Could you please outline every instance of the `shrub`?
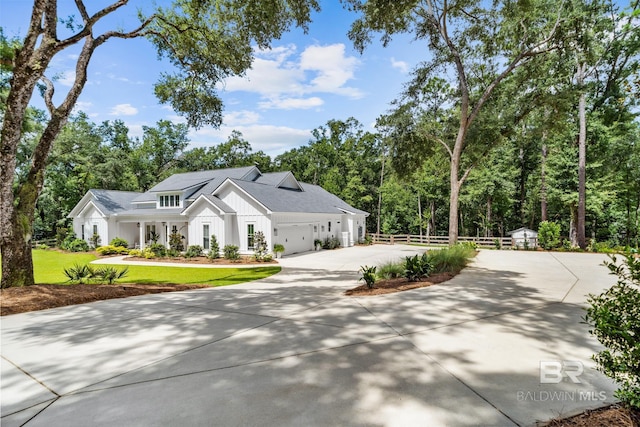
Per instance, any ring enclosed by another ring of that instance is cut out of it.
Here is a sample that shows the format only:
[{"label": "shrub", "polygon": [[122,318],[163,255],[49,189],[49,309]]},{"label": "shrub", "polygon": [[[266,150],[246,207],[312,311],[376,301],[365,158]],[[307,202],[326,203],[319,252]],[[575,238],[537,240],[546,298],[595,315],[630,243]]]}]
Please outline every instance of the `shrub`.
[{"label": "shrub", "polygon": [[371,289],[374,287],[376,279],[376,271],[377,267],[375,266],[369,267],[371,266],[361,266],[360,270],[363,276],[359,279],[364,281],[367,287],[367,288]]},{"label": "shrub", "polygon": [[219,249],[219,244],[215,235],[211,235],[210,242],[210,249],[208,255],[210,259],[216,259],[219,257],[220,247]]},{"label": "shrub", "polygon": [[107,266],[96,269],[93,276],[96,281],[105,281],[109,284],[113,284],[115,281],[124,277],[128,274],[128,267],[126,267],[122,270],[115,269],[115,267]]},{"label": "shrub", "polygon": [[273,252],[277,254],[278,253],[282,253],[286,250],[285,249],[284,245],[277,243],[279,244],[275,244],[274,243]]},{"label": "shrub", "polygon": [[45,244],[38,244],[36,247],[36,248],[41,250],[45,250],[49,249],[49,246]]},{"label": "shrub", "polygon": [[128,248],[128,242],[124,239],[116,237],[110,243],[111,246]]},{"label": "shrub", "polygon": [[175,258],[180,257],[182,255],[180,251],[171,248],[166,251],[166,256]]},{"label": "shrub", "polygon": [[257,261],[261,261],[268,252],[268,247],[264,233],[260,231],[256,231],[254,234],[254,256]]},{"label": "shrub", "polygon": [[170,234],[169,239],[169,247],[174,250],[180,252],[184,250],[184,245],[183,241],[185,237],[175,231],[174,233]]},{"label": "shrub", "polygon": [[546,250],[550,250],[556,248],[560,246],[560,225],[554,222],[548,221],[543,221],[539,224],[538,235],[538,242],[541,247]]},{"label": "shrub", "polygon": [[613,394],[625,404],[640,409],[640,258],[636,258],[632,253],[626,253],[623,264],[618,264],[615,256],[610,256],[612,262],[604,262],[611,272],[618,277],[617,283],[605,292],[597,296],[590,294],[587,301],[589,305],[584,319],[593,329],[589,331],[606,348],[592,357],[597,364],[597,369],[617,382],[620,388]]},{"label": "shrub", "polygon": [[136,257],[143,257],[143,253],[142,250],[138,249],[131,249],[133,250],[129,250],[129,256]]},{"label": "shrub", "polygon": [[155,257],[162,257],[166,256],[166,248],[163,244],[154,243],[145,248],[145,252],[148,248],[149,251],[153,253]]},{"label": "shrub", "polygon": [[233,260],[237,260],[240,258],[238,246],[232,245],[226,245],[223,250],[224,252],[224,256],[226,259]]},{"label": "shrub", "polygon": [[191,258],[201,256],[203,255],[203,250],[202,246],[198,245],[192,245],[190,246],[189,246],[185,254],[186,259],[187,258]]},{"label": "shrub", "polygon": [[624,250],[614,243],[604,242],[598,242],[594,239],[590,239],[589,245],[587,247],[587,251],[601,253],[608,253],[606,254],[621,252]]},{"label": "shrub", "polygon": [[377,269],[377,273],[378,277],[385,279],[389,279],[403,277],[405,268],[403,263],[399,262],[393,262],[389,261],[389,262],[383,264]]},{"label": "shrub", "polygon": [[495,238],[493,242],[494,242],[494,245],[495,249],[499,250],[503,248],[502,247],[501,240],[499,238]]},{"label": "shrub", "polygon": [[340,247],[341,245],[340,240],[336,237],[326,237],[324,241],[322,247],[325,249],[335,249]]},{"label": "shrub", "polygon": [[458,273],[467,265],[469,261],[475,254],[475,250],[461,245],[454,245],[453,247],[437,250],[429,251],[427,256],[431,265],[433,273],[440,273],[445,272]]},{"label": "shrub", "polygon": [[67,250],[71,252],[85,252],[89,251],[89,244],[85,241],[81,239],[75,239],[65,245],[63,249]]},{"label": "shrub", "polygon": [[107,246],[101,246],[96,249],[99,255],[106,256],[104,255],[123,254],[129,254],[129,250],[125,247],[118,247],[110,245],[105,245]]},{"label": "shrub", "polygon": [[321,246],[323,245],[323,241],[319,239],[315,239],[314,242],[314,248],[318,248],[316,247]]},{"label": "shrub", "polygon": [[149,247],[145,247],[143,251],[142,252],[142,256],[146,259],[151,259],[156,258],[158,257],[154,251]]},{"label": "shrub", "polygon": [[65,240],[66,241],[70,242],[75,239],[75,234],[72,232],[70,232],[70,229],[63,227],[58,227],[56,230],[56,246],[66,250],[64,247]]},{"label": "shrub", "polygon": [[262,260],[264,262],[269,262],[273,260],[273,256],[271,254],[268,254],[264,255],[264,256]]},{"label": "shrub", "polygon": [[408,256],[405,258],[404,271],[404,276],[410,281],[417,281],[422,278],[428,276],[431,270],[431,265],[427,253],[425,253],[421,256],[417,255],[412,256]]},{"label": "shrub", "polygon": [[94,277],[94,270],[88,265],[84,265],[74,264],[74,267],[64,268],[63,272],[70,282],[79,283],[83,283],[87,282]]},{"label": "shrub", "polygon": [[477,243],[472,241],[464,241],[464,242],[457,243],[462,247],[466,248],[474,250],[474,251],[477,250]]}]

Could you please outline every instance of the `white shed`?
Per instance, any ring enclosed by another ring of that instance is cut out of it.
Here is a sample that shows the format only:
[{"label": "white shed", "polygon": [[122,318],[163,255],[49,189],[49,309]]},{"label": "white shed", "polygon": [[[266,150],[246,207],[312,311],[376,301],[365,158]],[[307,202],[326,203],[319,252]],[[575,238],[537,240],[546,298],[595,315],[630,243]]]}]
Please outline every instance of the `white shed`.
[{"label": "white shed", "polygon": [[512,245],[518,248],[537,248],[538,244],[538,233],[535,231],[525,227],[520,228],[506,233],[511,236],[512,240]]}]

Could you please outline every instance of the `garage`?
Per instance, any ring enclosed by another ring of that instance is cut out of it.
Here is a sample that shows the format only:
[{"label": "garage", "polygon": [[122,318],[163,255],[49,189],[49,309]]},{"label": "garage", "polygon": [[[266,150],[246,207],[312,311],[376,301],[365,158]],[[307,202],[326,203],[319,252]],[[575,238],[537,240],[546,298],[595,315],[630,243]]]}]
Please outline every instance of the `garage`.
[{"label": "garage", "polygon": [[277,231],[277,236],[274,236],[274,242],[282,244],[285,248],[284,255],[310,251],[313,250],[312,226],[307,224],[301,225],[280,226]]}]

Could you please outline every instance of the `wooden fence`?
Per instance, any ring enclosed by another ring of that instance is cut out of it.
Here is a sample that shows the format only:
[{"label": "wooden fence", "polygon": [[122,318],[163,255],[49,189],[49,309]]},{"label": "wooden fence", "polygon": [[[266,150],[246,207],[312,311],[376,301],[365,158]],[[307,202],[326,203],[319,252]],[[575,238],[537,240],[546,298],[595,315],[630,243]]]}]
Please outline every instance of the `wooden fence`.
[{"label": "wooden fence", "polygon": [[[370,234],[373,243],[388,244],[419,244],[433,246],[447,246],[449,242],[448,236],[402,235],[376,234]],[[511,248],[514,244],[511,237],[474,237],[458,236],[458,242],[475,242],[478,247],[491,248],[497,248],[499,243],[499,248]]]},{"label": "wooden fence", "polygon": [[55,238],[51,239],[33,240],[31,244],[32,248],[36,248],[39,245],[44,244],[50,247],[54,247],[57,243]]}]

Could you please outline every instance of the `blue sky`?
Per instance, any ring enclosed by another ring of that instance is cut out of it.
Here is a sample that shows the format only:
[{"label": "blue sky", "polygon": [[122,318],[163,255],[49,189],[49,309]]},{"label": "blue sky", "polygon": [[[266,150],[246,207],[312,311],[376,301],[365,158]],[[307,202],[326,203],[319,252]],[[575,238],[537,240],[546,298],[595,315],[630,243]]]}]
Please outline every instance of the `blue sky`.
[{"label": "blue sky", "polygon": [[[346,35],[355,15],[343,9],[338,1],[322,1],[322,11],[314,16],[307,35],[296,28],[274,42],[271,50],[256,52],[254,65],[244,78],[236,77],[226,80],[219,90],[225,105],[224,123],[220,129],[207,127],[189,132],[192,147],[214,145],[226,140],[232,130],[240,131],[256,151],[260,149],[273,156],[295,147],[307,144],[311,137],[310,131],[332,119],[346,119],[352,116],[359,120],[367,130],[372,130],[376,118],[388,110],[390,102],[397,97],[412,68],[428,54],[425,44],[411,41],[410,37],[398,37],[385,49],[376,41],[360,56]],[[162,71],[171,70],[168,61],[158,61],[154,47],[144,39],[111,40],[97,50],[90,65],[88,81],[76,107],[87,113],[94,122],[121,119],[129,126],[131,136],[142,136],[142,126],[153,126],[160,118],[179,122],[184,121],[169,106],[159,104],[153,93],[153,85]],[[24,0],[0,0],[0,23],[8,37],[24,36],[30,18],[32,2]],[[64,51],[56,57],[47,73],[49,77],[57,76],[56,91],[59,101],[73,80],[75,59],[79,48]],[[150,11],[151,1],[133,1],[109,18],[102,29],[132,29],[136,23],[137,7]],[[75,12],[72,0],[60,0],[59,15],[66,16]],[[90,13],[111,1],[86,1]],[[43,104],[36,93],[31,103],[42,109]]]}]

